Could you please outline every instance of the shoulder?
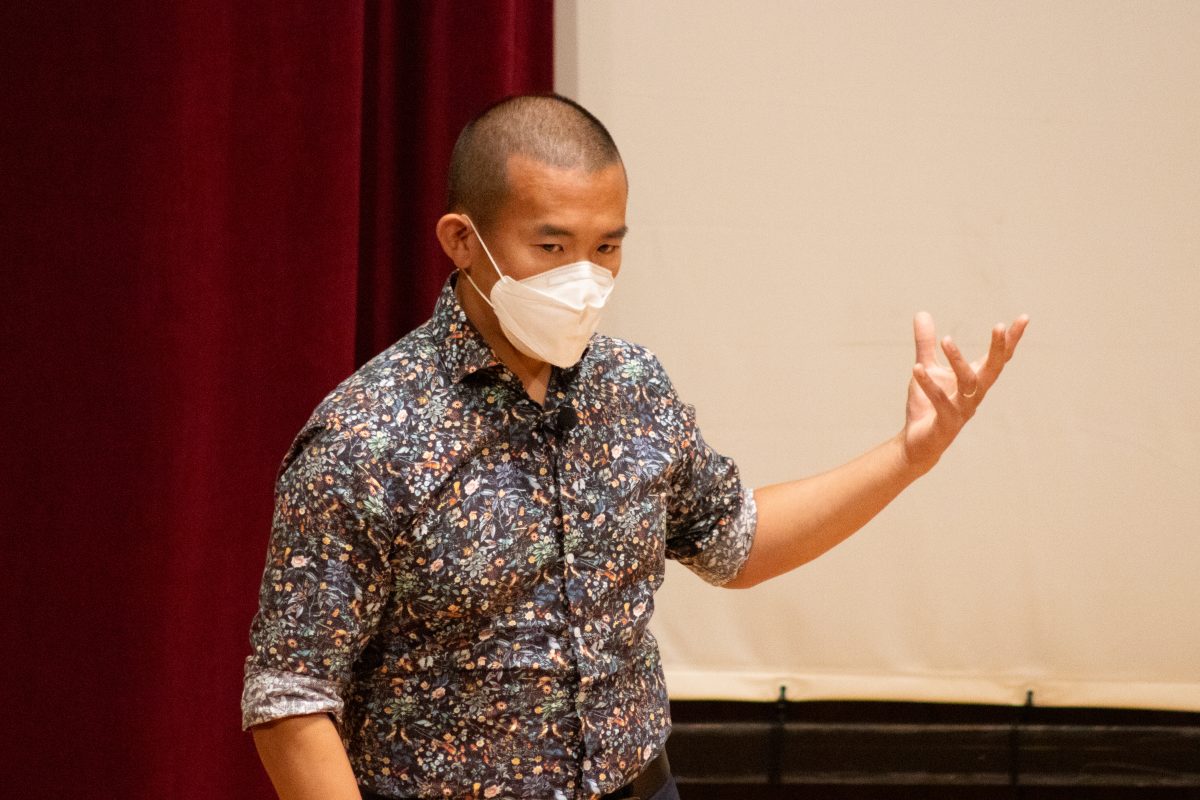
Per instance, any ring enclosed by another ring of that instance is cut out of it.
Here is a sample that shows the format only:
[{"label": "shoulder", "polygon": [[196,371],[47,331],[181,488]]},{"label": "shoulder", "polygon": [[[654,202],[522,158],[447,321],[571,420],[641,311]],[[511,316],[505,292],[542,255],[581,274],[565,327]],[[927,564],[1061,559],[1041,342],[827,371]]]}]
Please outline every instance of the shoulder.
[{"label": "shoulder", "polygon": [[666,430],[680,432],[686,428],[694,412],[691,406],[680,398],[666,370],[656,354],[645,346],[615,337],[598,334],[592,340],[593,350],[587,355],[588,374],[583,378],[605,398],[612,416],[619,418],[626,415],[633,419],[654,420],[655,425]]},{"label": "shoulder", "polygon": [[370,359],[340,382],[319,401],[294,439],[280,467],[281,473],[301,451],[315,443],[329,445],[340,442],[347,451],[381,460],[407,436],[407,428],[416,423],[418,416],[411,411],[441,383],[441,373],[436,348],[422,325]]},{"label": "shoulder", "polygon": [[325,395],[313,412],[313,416],[353,424],[385,421],[410,404],[414,398],[441,384],[440,365],[436,350],[423,328],[418,328],[403,337],[367,361]]},{"label": "shoulder", "polygon": [[630,341],[597,333],[591,341],[592,348],[588,356],[589,366],[593,373],[607,380],[619,383],[636,383],[668,393],[674,392],[667,373],[656,354],[647,347]]}]

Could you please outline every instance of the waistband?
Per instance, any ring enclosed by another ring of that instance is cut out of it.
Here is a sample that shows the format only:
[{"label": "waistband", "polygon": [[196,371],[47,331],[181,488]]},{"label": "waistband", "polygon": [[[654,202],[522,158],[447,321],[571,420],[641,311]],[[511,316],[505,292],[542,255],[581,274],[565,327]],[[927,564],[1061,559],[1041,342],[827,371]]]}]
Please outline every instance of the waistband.
[{"label": "waistband", "polygon": [[[671,776],[669,763],[664,749],[633,779],[618,789],[603,795],[601,800],[647,800],[664,786]],[[416,798],[394,797],[377,793],[360,786],[361,800],[420,800]]]}]

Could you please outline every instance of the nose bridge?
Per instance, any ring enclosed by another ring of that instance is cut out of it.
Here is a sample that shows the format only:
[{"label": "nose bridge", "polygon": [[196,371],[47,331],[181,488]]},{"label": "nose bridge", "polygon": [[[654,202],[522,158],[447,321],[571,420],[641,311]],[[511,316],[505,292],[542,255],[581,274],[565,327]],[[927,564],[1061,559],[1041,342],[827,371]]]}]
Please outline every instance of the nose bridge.
[{"label": "nose bridge", "polygon": [[592,261],[592,251],[590,242],[582,237],[573,237],[569,243],[564,247],[564,264],[569,264],[587,261]]}]

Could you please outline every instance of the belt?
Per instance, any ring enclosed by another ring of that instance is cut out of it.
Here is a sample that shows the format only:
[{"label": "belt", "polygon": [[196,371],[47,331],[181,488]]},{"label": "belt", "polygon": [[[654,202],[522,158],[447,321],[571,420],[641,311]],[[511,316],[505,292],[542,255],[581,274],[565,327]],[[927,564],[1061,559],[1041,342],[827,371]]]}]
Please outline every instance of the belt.
[{"label": "belt", "polygon": [[[657,755],[635,778],[613,792],[603,795],[601,800],[648,800],[665,785],[670,777],[670,769],[665,750]],[[385,796],[360,787],[363,800],[394,800]]]},{"label": "belt", "polygon": [[613,792],[603,795],[601,800],[648,800],[666,784],[671,775],[669,763],[664,749],[632,780]]}]

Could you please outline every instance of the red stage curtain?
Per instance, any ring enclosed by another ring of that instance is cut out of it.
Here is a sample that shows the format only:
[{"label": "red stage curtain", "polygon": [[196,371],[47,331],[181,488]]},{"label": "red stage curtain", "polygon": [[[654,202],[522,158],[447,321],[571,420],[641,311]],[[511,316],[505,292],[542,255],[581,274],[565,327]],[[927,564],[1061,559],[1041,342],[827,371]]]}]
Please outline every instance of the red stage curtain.
[{"label": "red stage curtain", "polygon": [[3,268],[0,356],[3,633],[3,783],[9,796],[45,798],[264,798],[273,796],[238,716],[241,670],[266,547],[274,473],[289,442],[317,401],[356,366],[425,318],[448,270],[431,230],[442,206],[445,163],[457,129],[484,104],[512,92],[552,88],[551,0],[373,3],[117,0],[103,3],[8,3],[0,12],[0,245]]}]

